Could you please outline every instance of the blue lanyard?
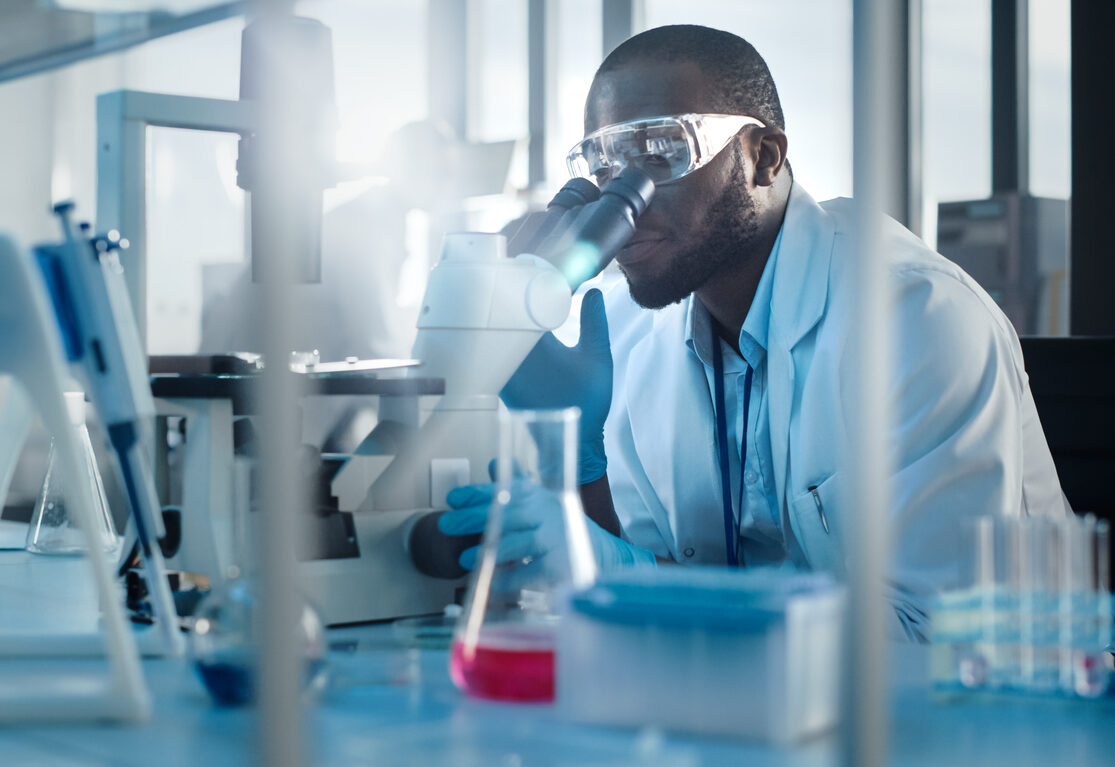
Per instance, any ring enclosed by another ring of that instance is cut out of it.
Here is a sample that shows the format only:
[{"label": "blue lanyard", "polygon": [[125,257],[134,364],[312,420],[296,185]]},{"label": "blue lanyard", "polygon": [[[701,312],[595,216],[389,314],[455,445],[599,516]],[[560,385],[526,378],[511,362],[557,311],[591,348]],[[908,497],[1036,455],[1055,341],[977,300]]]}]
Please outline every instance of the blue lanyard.
[{"label": "blue lanyard", "polygon": [[[717,433],[726,542],[727,559],[729,566],[737,566],[741,564],[739,552],[739,527],[734,510],[732,498],[727,430],[727,421],[723,375],[723,359],[720,339],[714,327],[712,333],[715,402],[714,406],[717,424]],[[741,494],[745,486],[743,475],[745,471],[747,451],[747,433],[749,422],[749,408],[753,374],[753,370],[749,363],[747,367],[745,376],[743,410],[743,433],[741,437],[740,469],[741,473]]]}]

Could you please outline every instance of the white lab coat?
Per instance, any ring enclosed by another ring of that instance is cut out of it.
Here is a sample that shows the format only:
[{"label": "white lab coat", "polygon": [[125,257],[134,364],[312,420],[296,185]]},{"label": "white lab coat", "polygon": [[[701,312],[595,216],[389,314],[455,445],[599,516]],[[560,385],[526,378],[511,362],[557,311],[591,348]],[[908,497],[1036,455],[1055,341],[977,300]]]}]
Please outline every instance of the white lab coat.
[{"label": "white lab coat", "polygon": [[[1064,514],[1067,507],[1036,412],[1015,331],[993,301],[970,277],[889,218],[885,230],[889,277],[895,302],[890,312],[896,344],[890,384],[894,418],[893,542],[892,595],[900,608],[905,597],[956,584],[963,555],[958,546],[964,521],[978,515]],[[848,470],[846,416],[858,376],[848,360],[851,302],[857,296],[849,263],[855,256],[849,235],[855,213],[852,201],[843,198],[819,205],[796,183],[791,192],[774,270],[767,358],[771,451],[776,490],[789,559],[801,567],[838,572],[843,568],[841,544],[846,513],[839,489]],[[655,312],[642,309],[631,301],[624,281],[610,291],[606,301],[615,368],[613,400],[605,431],[610,480],[618,514],[630,542],[680,562],[724,562],[723,523],[712,398],[701,362],[685,343],[685,321],[690,299]],[[826,531],[811,486],[816,488],[830,530]]]}]

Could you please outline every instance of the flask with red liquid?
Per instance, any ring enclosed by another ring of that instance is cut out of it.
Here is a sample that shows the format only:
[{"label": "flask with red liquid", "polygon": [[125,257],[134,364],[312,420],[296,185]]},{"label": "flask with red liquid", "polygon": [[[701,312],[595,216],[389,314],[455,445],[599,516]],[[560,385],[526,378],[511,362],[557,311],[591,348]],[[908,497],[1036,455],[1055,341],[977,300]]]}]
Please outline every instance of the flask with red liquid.
[{"label": "flask with red liquid", "polygon": [[554,640],[560,601],[570,589],[588,587],[596,578],[596,567],[577,484],[577,431],[580,414],[577,408],[559,410],[501,411],[500,450],[496,487],[477,564],[473,571],[464,609],[456,626],[450,657],[450,673],[457,687],[474,697],[519,702],[548,702],[554,700]]}]

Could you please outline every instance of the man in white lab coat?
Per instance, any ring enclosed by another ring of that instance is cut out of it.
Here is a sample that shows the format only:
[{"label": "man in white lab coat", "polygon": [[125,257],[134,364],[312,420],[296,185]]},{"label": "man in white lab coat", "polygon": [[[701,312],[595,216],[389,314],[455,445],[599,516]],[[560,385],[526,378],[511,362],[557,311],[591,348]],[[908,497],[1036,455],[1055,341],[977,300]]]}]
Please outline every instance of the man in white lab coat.
[{"label": "man in white lab coat", "polygon": [[[844,567],[842,534],[849,514],[839,489],[855,457],[849,454],[846,418],[859,375],[849,361],[855,214],[849,199],[818,204],[793,180],[777,92],[766,65],[751,45],[735,35],[702,27],[657,28],[631,38],[607,57],[594,78],[585,108],[585,140],[570,153],[570,168],[604,183],[624,166],[639,163],[659,181],[655,196],[617,260],[626,279],[602,301],[590,294],[582,310],[582,342],[572,351],[542,342],[503,394],[510,405],[579,404],[584,411],[581,474],[587,510],[598,520],[606,519],[599,507],[613,500],[623,537],[592,529],[598,559],[604,567],[643,561],[745,565],[786,563],[838,572]],[[890,583],[898,621],[909,636],[920,639],[925,632],[922,595],[956,582],[960,554],[956,543],[964,521],[978,515],[1064,514],[1067,508],[1029,390],[1017,336],[1002,312],[970,277],[889,218],[884,230],[895,346],[889,388],[893,416],[893,563]],[[579,369],[576,385],[561,386],[562,354]],[[462,492],[449,503],[461,510],[478,505],[474,497]]]}]

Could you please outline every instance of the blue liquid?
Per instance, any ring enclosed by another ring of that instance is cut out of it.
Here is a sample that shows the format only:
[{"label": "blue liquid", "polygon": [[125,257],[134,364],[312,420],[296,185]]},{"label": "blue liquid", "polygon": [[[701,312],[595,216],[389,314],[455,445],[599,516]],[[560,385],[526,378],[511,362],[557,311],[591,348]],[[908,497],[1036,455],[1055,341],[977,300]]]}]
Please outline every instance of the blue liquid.
[{"label": "blue liquid", "polygon": [[195,664],[200,678],[216,702],[223,705],[244,705],[253,699],[253,675],[251,669],[243,664],[221,663],[205,663],[199,662]]},{"label": "blue liquid", "polygon": [[[254,679],[254,669],[247,663],[220,662],[210,663],[198,661],[195,665],[200,679],[216,702],[221,705],[234,706],[244,705],[251,702],[255,698]],[[324,659],[307,660],[302,688],[315,687],[326,666]]]}]

